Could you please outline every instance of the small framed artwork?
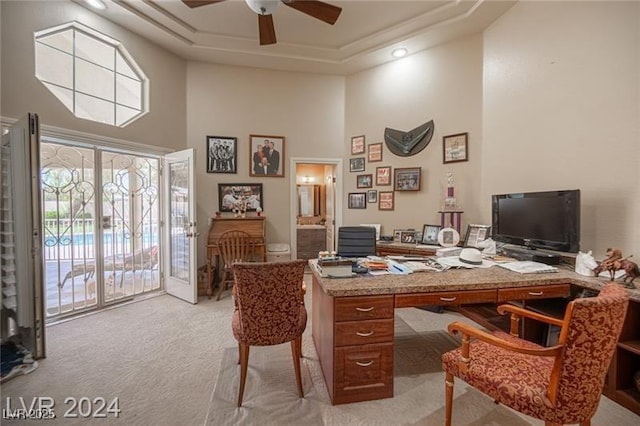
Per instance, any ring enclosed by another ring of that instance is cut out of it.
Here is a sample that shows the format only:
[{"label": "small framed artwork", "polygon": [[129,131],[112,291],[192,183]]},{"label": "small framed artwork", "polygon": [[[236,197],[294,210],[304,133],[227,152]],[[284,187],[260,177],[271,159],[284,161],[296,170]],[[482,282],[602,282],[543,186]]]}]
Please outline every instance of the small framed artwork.
[{"label": "small framed artwork", "polygon": [[351,155],[365,154],[365,136],[363,135],[359,135],[361,136],[356,136],[351,138]]},{"label": "small framed artwork", "polygon": [[441,246],[446,247],[453,247],[457,245],[459,241],[460,237],[459,233],[453,228],[448,228],[448,227],[440,230],[438,234],[438,242]]},{"label": "small framed artwork", "polygon": [[380,191],[378,194],[378,210],[394,210],[394,191]]},{"label": "small framed artwork", "polygon": [[359,158],[354,158],[350,159],[350,164],[349,162],[350,168],[350,172],[361,172],[365,170],[365,158],[363,157],[357,157]]},{"label": "small framed artwork", "polygon": [[255,135],[250,135],[250,165],[249,163],[250,176],[284,177],[284,166],[285,138],[281,136]]},{"label": "small framed artwork", "polygon": [[220,183],[218,186],[218,194],[219,206],[218,211],[223,212],[231,212],[238,207],[241,203],[245,203],[246,211],[256,211],[257,208],[264,210],[262,184],[248,183]]},{"label": "small framed artwork", "polygon": [[355,178],[357,178],[357,188],[371,188],[372,186],[372,175],[370,174],[365,174],[363,175],[359,175]]},{"label": "small framed artwork", "polygon": [[365,209],[366,207],[366,193],[349,193],[348,196],[348,208],[353,209]]},{"label": "small framed artwork", "polygon": [[461,133],[459,134],[448,135],[443,137],[443,163],[450,163],[468,161],[468,133]]},{"label": "small framed artwork", "polygon": [[400,242],[403,243],[415,244],[416,242],[415,237],[416,239],[416,232],[414,231],[401,231],[400,234]]},{"label": "small framed artwork", "polygon": [[386,186],[391,185],[391,168],[390,166],[386,166],[384,167],[377,167],[376,170],[376,185],[379,186]]},{"label": "small framed artwork", "polygon": [[367,193],[367,202],[370,203],[377,203],[377,190],[368,190]]},{"label": "small framed artwork", "polygon": [[469,224],[466,233],[464,243],[464,247],[477,247],[478,243],[488,238],[491,226],[487,225]]},{"label": "small framed artwork", "polygon": [[424,224],[423,229],[422,235],[421,244],[430,245],[438,245],[438,234],[442,227],[439,225],[432,225]]},{"label": "small framed artwork", "polygon": [[394,189],[398,191],[419,191],[421,186],[421,168],[396,168],[394,171]]},{"label": "small framed artwork", "polygon": [[393,236],[393,241],[396,242],[402,242],[402,235],[409,232],[413,233],[416,231],[413,229],[394,229]]},{"label": "small framed artwork", "polygon": [[368,161],[371,162],[378,162],[382,161],[382,152],[383,144],[381,143],[374,143],[376,144],[371,144],[367,146],[368,152]]},{"label": "small framed artwork", "polygon": [[207,173],[237,173],[237,137],[206,136],[207,158]]}]

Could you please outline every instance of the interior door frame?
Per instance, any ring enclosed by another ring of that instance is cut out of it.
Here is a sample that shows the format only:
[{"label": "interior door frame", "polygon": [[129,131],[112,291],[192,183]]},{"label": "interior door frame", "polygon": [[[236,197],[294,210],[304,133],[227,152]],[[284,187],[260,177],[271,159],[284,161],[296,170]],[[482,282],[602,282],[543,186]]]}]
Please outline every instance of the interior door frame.
[{"label": "interior door frame", "polygon": [[343,175],[343,159],[339,158],[321,158],[299,157],[290,157],[290,163],[289,170],[291,170],[290,177],[290,231],[291,251],[293,259],[297,258],[297,235],[296,230],[297,202],[297,180],[296,172],[298,164],[313,164],[334,166],[335,170],[335,175],[334,212],[334,230],[341,226],[343,209],[342,205],[343,195],[342,187]]}]

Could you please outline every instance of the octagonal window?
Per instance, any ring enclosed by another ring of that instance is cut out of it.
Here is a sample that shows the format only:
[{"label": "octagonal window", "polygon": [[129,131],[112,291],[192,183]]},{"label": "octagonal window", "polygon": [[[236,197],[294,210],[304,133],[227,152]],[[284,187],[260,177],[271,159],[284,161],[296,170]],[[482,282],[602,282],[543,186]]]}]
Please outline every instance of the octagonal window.
[{"label": "octagonal window", "polygon": [[76,22],[73,22],[35,33],[36,76],[76,117],[120,127],[124,127],[148,112],[148,79],[122,45],[118,41]]}]

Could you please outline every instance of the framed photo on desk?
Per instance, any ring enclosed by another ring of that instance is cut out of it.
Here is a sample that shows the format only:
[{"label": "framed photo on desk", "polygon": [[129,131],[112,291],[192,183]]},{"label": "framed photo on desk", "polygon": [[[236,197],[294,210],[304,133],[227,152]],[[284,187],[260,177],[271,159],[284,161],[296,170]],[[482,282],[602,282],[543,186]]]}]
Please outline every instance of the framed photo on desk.
[{"label": "framed photo on desk", "polygon": [[424,224],[423,227],[422,237],[421,244],[430,245],[438,245],[438,234],[442,228],[440,225],[432,225]]},{"label": "framed photo on desk", "polygon": [[477,247],[478,243],[485,240],[491,234],[489,234],[491,226],[487,225],[469,224],[466,233],[464,241],[464,247]]}]

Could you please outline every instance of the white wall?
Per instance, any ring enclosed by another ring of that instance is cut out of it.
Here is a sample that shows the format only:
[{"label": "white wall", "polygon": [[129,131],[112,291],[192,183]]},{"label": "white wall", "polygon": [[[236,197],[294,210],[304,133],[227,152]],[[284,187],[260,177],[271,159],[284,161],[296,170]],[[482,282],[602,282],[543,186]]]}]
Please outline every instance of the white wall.
[{"label": "white wall", "polygon": [[[430,120],[434,120],[435,132],[429,145],[419,154],[408,157],[395,156],[383,145],[383,162],[366,163],[366,172],[349,173],[349,162],[345,161],[345,180],[343,184],[345,198],[349,192],[364,192],[356,187],[356,174],[374,174],[378,166],[407,167],[422,167],[421,191],[417,192],[396,192],[394,211],[379,211],[377,205],[369,204],[365,210],[344,209],[344,224],[381,223],[383,235],[391,235],[396,228],[414,228],[421,231],[424,224],[440,224],[440,217],[437,212],[441,209],[446,186],[446,172],[453,172],[456,195],[463,211],[463,234],[468,223],[476,223],[483,218],[480,209],[480,183],[483,142],[481,122],[482,114],[482,35],[474,35],[348,77],[346,103],[346,133],[341,155],[351,159],[349,142],[351,137],[364,134],[367,144],[384,142],[384,127],[408,131]],[[469,162],[443,164],[443,135],[469,132]],[[394,186],[374,186],[373,190],[390,191]]]},{"label": "white wall", "polygon": [[[41,124],[79,131],[124,140],[167,148],[180,149],[185,147],[186,119],[186,97],[185,92],[186,62],[152,43],[106,20],[78,5],[68,1],[1,1],[1,61],[2,69],[0,114],[5,117],[19,119],[28,112],[38,113]],[[150,80],[150,112],[126,127],[120,128],[76,118],[35,76],[34,32],[73,21],[80,22],[121,42]]]},{"label": "white wall", "polygon": [[[205,247],[209,220],[218,209],[217,183],[263,183],[264,213],[267,219],[266,242],[290,242],[290,225],[296,217],[290,217],[289,205],[297,200],[290,200],[291,176],[296,172],[289,169],[289,158],[294,157],[317,158],[337,158],[341,156],[344,136],[344,99],[345,77],[318,75],[199,63],[189,63],[187,75],[187,145],[197,150],[196,172],[198,189],[198,229],[200,233],[200,247]],[[250,152],[249,134],[285,136],[284,157],[280,160],[284,167],[285,177],[249,177]],[[238,174],[206,174],[206,135],[238,137]],[[202,252],[199,256],[202,264],[204,256]]]},{"label": "white wall", "polygon": [[581,188],[582,204],[581,249],[593,251],[597,258],[602,258],[607,247],[621,247],[624,254],[640,255],[640,176],[638,171],[640,144],[640,2],[519,2],[489,28],[484,35],[484,76],[482,182],[483,222],[490,221],[490,195],[496,193]]}]

